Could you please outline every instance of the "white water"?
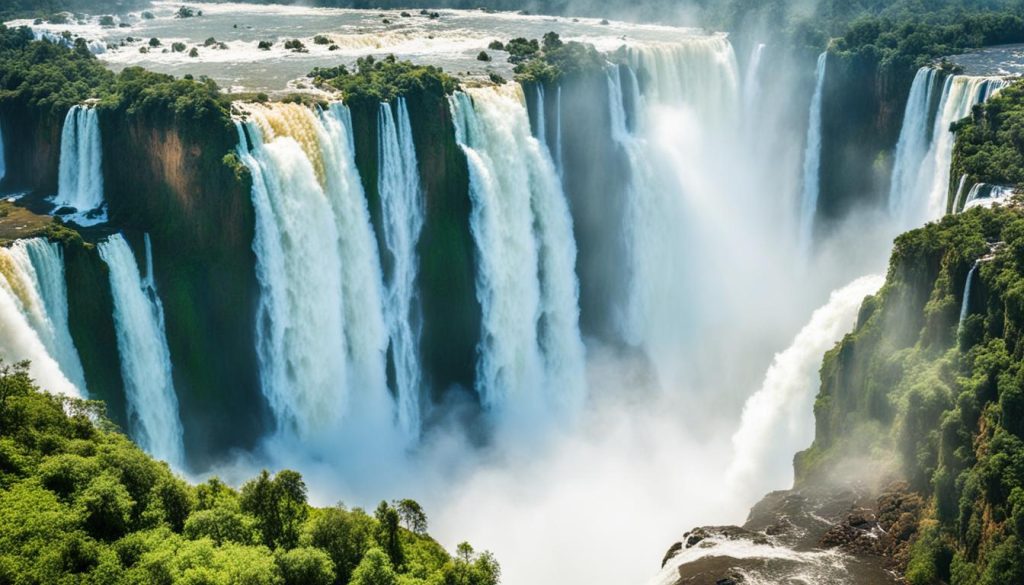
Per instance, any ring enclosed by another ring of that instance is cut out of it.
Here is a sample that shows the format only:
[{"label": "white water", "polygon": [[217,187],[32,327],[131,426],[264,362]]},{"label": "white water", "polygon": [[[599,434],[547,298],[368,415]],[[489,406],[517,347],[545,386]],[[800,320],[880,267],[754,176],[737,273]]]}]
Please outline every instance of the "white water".
[{"label": "white water", "polygon": [[555,150],[554,154],[556,167],[561,177],[564,172],[563,130],[562,127],[562,89],[560,84],[556,92],[556,109],[555,130],[556,134],[555,139]]},{"label": "white water", "polygon": [[933,133],[932,142],[915,187],[908,191],[916,199],[906,203],[917,222],[913,225],[941,218],[947,211],[950,182],[950,171],[955,135],[949,129],[953,123],[969,115],[975,105],[982,103],[1006,86],[1007,82],[999,78],[974,77],[958,75],[946,78]]},{"label": "white water", "polygon": [[62,251],[59,245],[42,238],[34,238],[26,240],[18,240],[7,250],[10,258],[18,268],[17,272],[21,277],[21,285],[26,294],[23,310],[50,354],[57,361],[65,375],[83,394],[87,393],[84,371],[69,330],[67,292]]},{"label": "white water", "polygon": [[952,212],[955,213],[959,212],[962,208],[964,190],[966,186],[968,176],[966,173],[961,175],[952,208]]},{"label": "white water", "polygon": [[576,247],[567,203],[546,146],[532,136],[521,88],[516,83],[499,87],[475,89],[453,96],[451,103],[457,138],[469,161],[472,208],[471,227],[478,253],[477,297],[481,301],[483,328],[478,366],[478,392],[485,408],[499,416],[528,421],[553,410],[571,415],[577,412],[585,397],[584,350],[579,331],[578,284],[575,272]]},{"label": "white water", "polygon": [[767,46],[763,43],[758,43],[751,52],[750,58],[744,75],[743,92],[744,113],[748,118],[754,115],[754,111],[761,98],[762,90],[761,72],[760,72],[764,51]]},{"label": "white water", "polygon": [[[285,438],[322,441],[320,448],[338,451],[337,433],[358,423],[362,429],[387,429],[394,410],[386,387],[385,358],[388,336],[383,313],[383,285],[376,241],[373,236],[365,196],[355,169],[347,108],[337,103],[320,113],[292,103],[249,107],[250,122],[239,126],[240,156],[253,174],[252,200],[256,211],[255,249],[261,293],[257,319],[257,344],[262,389],[276,418],[279,433]],[[253,145],[247,150],[246,134]]]},{"label": "white water", "polygon": [[903,228],[914,227],[915,218],[909,216],[913,208],[911,204],[915,201],[914,193],[930,146],[931,131],[933,127],[931,107],[938,84],[939,74],[937,70],[930,67],[922,67],[915,75],[904,114],[904,118],[896,150],[889,197],[889,212]]},{"label": "white water", "polygon": [[964,321],[968,315],[972,282],[980,263],[979,261],[975,261],[966,278],[963,295],[961,308],[958,321],[958,328],[962,327]]},{"label": "white water", "polygon": [[67,329],[66,303],[62,312],[57,305],[51,313],[50,303],[58,293],[51,288],[56,286],[51,269],[60,271],[59,278],[63,281],[63,266],[50,266],[47,247],[56,245],[40,240],[25,240],[16,242],[10,248],[0,248],[0,351],[7,365],[22,360],[30,360],[30,373],[43,390],[79,397],[85,394],[84,377],[81,373],[81,365]]},{"label": "white water", "polygon": [[410,437],[418,437],[420,430],[420,397],[423,378],[420,363],[420,308],[417,304],[416,282],[418,262],[416,247],[424,222],[424,202],[408,110],[405,99],[400,97],[396,102],[397,122],[391,104],[381,103],[378,117],[379,147],[378,188],[381,200],[384,238],[392,261],[391,272],[385,277],[385,318],[388,329],[395,369],[399,424]]},{"label": "white water", "polygon": [[800,208],[799,239],[801,249],[805,257],[810,253],[820,188],[820,172],[822,112],[823,93],[827,63],[827,50],[818,57],[817,64],[815,88],[811,103],[808,125],[803,168],[803,185]]},{"label": "white water", "polygon": [[145,277],[141,273],[131,249],[122,235],[114,234],[98,246],[100,256],[109,268],[110,283],[113,300],[115,328],[128,408],[129,425],[132,436],[147,452],[179,469],[184,465],[183,434],[178,405],[172,378],[170,354],[166,339],[163,308],[152,279],[152,266],[147,263]]},{"label": "white water", "polygon": [[[976,207],[990,207],[997,203],[1002,203],[1008,200],[1014,192],[1014,188],[983,183],[976,183],[970,189],[960,211],[964,211]],[[956,212],[955,206],[953,211]]]},{"label": "white water", "polygon": [[539,142],[547,148],[546,128],[545,95],[544,86],[538,83],[536,87],[537,113],[537,123],[536,136]]},{"label": "white water", "polygon": [[813,313],[810,320],[796,336],[789,347],[776,355],[766,373],[761,388],[748,399],[744,407],[739,428],[732,438],[735,455],[727,475],[727,481],[731,489],[748,498],[758,497],[767,491],[790,488],[793,479],[791,462],[794,453],[809,446],[814,436],[813,404],[820,382],[818,374],[823,354],[853,328],[859,307],[866,296],[873,294],[882,286],[885,278],[879,274],[860,278],[832,293],[827,303]]},{"label": "white water", "polygon": [[76,213],[72,216],[75,221],[84,225],[89,225],[103,221],[102,214],[93,213],[101,210],[104,204],[103,191],[102,158],[102,147],[98,117],[95,108],[75,105],[66,114],[62,132],[59,171],[59,183],[58,194],[51,200],[58,208],[65,207],[73,208]]}]

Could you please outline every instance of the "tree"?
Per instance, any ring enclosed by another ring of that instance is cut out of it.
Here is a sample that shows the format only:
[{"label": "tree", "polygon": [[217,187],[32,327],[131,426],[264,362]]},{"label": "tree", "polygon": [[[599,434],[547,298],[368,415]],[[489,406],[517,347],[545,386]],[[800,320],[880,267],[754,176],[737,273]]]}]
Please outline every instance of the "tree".
[{"label": "tree", "polygon": [[340,507],[336,507],[322,510],[311,519],[307,526],[303,541],[327,552],[333,562],[339,582],[345,583],[349,581],[353,572],[373,543],[374,528],[372,519],[361,510],[347,511]]},{"label": "tree", "polygon": [[373,548],[368,551],[354,572],[349,585],[398,585],[398,578],[385,552],[378,548]]},{"label": "tree", "polygon": [[401,521],[407,529],[417,534],[422,535],[426,533],[428,528],[427,516],[421,505],[413,499],[403,499],[393,503]]},{"label": "tree", "polygon": [[335,566],[326,552],[317,548],[301,547],[286,551],[279,551],[275,556],[275,560],[284,580],[284,585],[331,585],[335,580]]},{"label": "tree", "polygon": [[392,566],[399,570],[404,564],[404,555],[399,533],[399,513],[385,501],[381,501],[375,512],[375,517],[378,523],[376,538],[378,543],[387,554]]},{"label": "tree", "polygon": [[98,539],[113,540],[123,535],[128,529],[134,503],[127,490],[114,476],[108,473],[96,477],[83,492],[77,502],[82,511],[85,526],[89,533]]},{"label": "tree", "polygon": [[306,501],[306,487],[301,477],[297,472],[288,470],[281,471],[272,479],[267,471],[263,470],[257,478],[245,484],[242,489],[239,502],[242,511],[255,517],[264,544],[270,548],[281,547],[287,549],[296,547],[299,537],[299,530],[308,513]]}]

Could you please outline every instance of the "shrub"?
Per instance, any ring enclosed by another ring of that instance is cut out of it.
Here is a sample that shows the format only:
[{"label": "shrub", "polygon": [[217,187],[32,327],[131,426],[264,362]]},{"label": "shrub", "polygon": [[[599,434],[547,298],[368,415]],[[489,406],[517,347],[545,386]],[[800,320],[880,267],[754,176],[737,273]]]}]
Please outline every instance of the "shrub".
[{"label": "shrub", "polygon": [[173,52],[184,52],[187,47],[185,43],[181,42],[173,42],[171,47]]},{"label": "shrub", "polygon": [[485,51],[481,51],[477,56],[477,60],[480,61],[485,62],[489,62],[492,60],[490,56]]},{"label": "shrub", "polygon": [[273,45],[273,41],[268,41],[262,40],[257,43],[257,45],[258,49],[263,50],[270,50],[270,49]]},{"label": "shrub", "polygon": [[331,40],[327,36],[323,35],[316,35],[313,40],[315,44],[324,45],[331,44]]}]

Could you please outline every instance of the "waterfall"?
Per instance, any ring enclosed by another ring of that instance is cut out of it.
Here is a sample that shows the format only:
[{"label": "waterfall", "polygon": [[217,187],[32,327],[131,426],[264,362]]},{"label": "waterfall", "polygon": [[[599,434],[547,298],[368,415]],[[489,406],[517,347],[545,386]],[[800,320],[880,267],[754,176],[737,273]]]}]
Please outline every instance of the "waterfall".
[{"label": "waterfall", "polygon": [[397,101],[397,124],[390,104],[381,103],[378,117],[379,139],[379,158],[378,187],[382,204],[384,237],[391,259],[391,269],[385,280],[385,318],[389,334],[394,364],[399,424],[409,436],[419,436],[420,418],[420,398],[422,379],[419,349],[420,339],[420,307],[416,304],[416,282],[418,261],[416,248],[424,222],[424,202],[419,180],[419,173],[408,110],[405,99],[400,97]]},{"label": "waterfall", "polygon": [[[975,207],[990,207],[994,204],[1006,201],[1014,192],[1013,188],[1004,186],[992,185],[985,183],[978,183],[973,185],[963,203],[961,211],[965,211]],[[955,204],[960,201],[960,195],[959,193]],[[958,211],[955,205],[953,211],[954,213]]]},{"label": "waterfall", "polygon": [[19,281],[18,288],[22,292],[23,311],[50,355],[56,360],[67,379],[85,394],[86,390],[84,371],[69,330],[67,293],[62,252],[59,245],[41,238],[19,240],[6,249],[7,257],[17,269],[7,278],[10,283],[15,277]]},{"label": "waterfall", "polygon": [[543,85],[537,83],[536,88],[537,112],[537,122],[536,137],[541,144],[547,147],[547,133],[545,107],[545,93]]},{"label": "waterfall", "polygon": [[958,323],[958,331],[961,329],[969,311],[970,296],[974,275],[981,261],[975,261],[967,276],[965,283],[961,308]]},{"label": "waterfall", "polygon": [[963,173],[958,183],[958,186],[953,203],[952,210],[953,213],[957,213],[961,208],[961,203],[963,200],[964,191],[968,177],[967,173]]},{"label": "waterfall", "polygon": [[352,409],[359,413],[359,421],[371,426],[392,416],[384,365],[388,338],[383,311],[383,278],[365,196],[355,165],[348,108],[338,103],[318,112],[297,104],[275,104],[270,106],[246,105],[249,121],[238,123],[240,157],[253,174],[252,198],[256,220],[254,240],[260,295],[257,318],[257,350],[262,388],[282,433],[304,439],[336,431]]},{"label": "waterfall", "polygon": [[969,115],[974,106],[984,102],[1008,84],[1001,78],[976,77],[957,75],[946,79],[933,132],[933,136],[926,162],[920,169],[917,186],[911,191],[918,199],[908,204],[915,207],[920,222],[941,218],[947,212],[950,177],[949,178],[955,135],[950,129],[953,123]]},{"label": "waterfall", "polygon": [[15,242],[8,248],[0,248],[0,351],[7,365],[22,360],[30,360],[30,373],[43,390],[79,397],[86,392],[80,361],[67,328],[67,305],[60,306],[60,296],[64,291],[62,263],[55,244],[35,239]]},{"label": "waterfall", "polygon": [[560,84],[556,91],[556,108],[555,131],[555,164],[560,177],[564,174],[563,130],[562,129],[562,89]]},{"label": "waterfall", "polygon": [[753,497],[767,490],[789,488],[792,483],[792,453],[809,446],[814,436],[813,404],[819,385],[819,370],[822,355],[834,346],[854,325],[859,308],[865,297],[875,293],[885,281],[881,275],[862,277],[833,292],[825,305],[815,311],[788,348],[776,355],[766,373],[761,388],[749,398],[744,406],[739,428],[732,438],[735,455],[727,475],[729,486],[747,496]]},{"label": "waterfall", "polygon": [[916,73],[905,110],[902,126],[896,149],[889,198],[889,210],[891,215],[899,220],[902,227],[914,227],[913,218],[907,217],[911,210],[910,204],[914,199],[913,194],[926,156],[929,150],[932,126],[932,105],[940,73],[932,67],[922,67]]},{"label": "waterfall", "polygon": [[483,321],[477,372],[478,393],[485,408],[500,415],[512,411],[533,415],[550,411],[552,406],[571,415],[585,400],[584,349],[579,330],[578,284],[575,273],[576,248],[568,206],[547,148],[531,134],[522,88],[517,83],[498,87],[479,88],[458,93],[450,99],[457,139],[468,158],[472,201],[471,228],[478,251],[477,295],[481,303]]},{"label": "waterfall", "polygon": [[122,234],[114,234],[98,246],[100,257],[107,264],[113,301],[115,329],[128,408],[129,424],[132,436],[146,451],[178,468],[184,465],[183,433],[172,376],[170,354],[166,339],[163,308],[152,279],[152,266],[147,265],[145,279],[141,274],[131,249]]},{"label": "waterfall", "polygon": [[94,108],[76,105],[70,108],[65,118],[62,132],[59,168],[59,182],[58,193],[52,201],[58,209],[66,207],[75,209],[74,220],[84,225],[92,225],[106,220],[100,212],[104,204],[103,191],[102,158],[102,148],[98,116]]},{"label": "waterfall", "polygon": [[805,256],[810,253],[820,188],[820,172],[822,112],[823,91],[826,73],[827,51],[820,54],[817,61],[815,89],[811,102],[803,167],[803,185],[800,210],[799,241],[802,252]]},{"label": "waterfall", "polygon": [[760,69],[764,51],[767,46],[763,43],[758,43],[751,52],[750,57],[744,77],[743,88],[743,93],[744,113],[749,117],[754,115],[754,110],[761,98],[762,86],[760,76]]}]

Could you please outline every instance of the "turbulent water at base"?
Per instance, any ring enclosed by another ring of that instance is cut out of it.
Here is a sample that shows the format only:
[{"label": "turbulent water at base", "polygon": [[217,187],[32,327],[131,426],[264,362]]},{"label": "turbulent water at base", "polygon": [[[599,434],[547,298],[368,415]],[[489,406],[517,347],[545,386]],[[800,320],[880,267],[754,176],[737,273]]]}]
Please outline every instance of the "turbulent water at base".
[{"label": "turbulent water at base", "polygon": [[408,109],[404,97],[396,101],[397,119],[391,104],[381,103],[378,117],[379,149],[378,188],[381,200],[383,216],[382,227],[391,262],[390,273],[385,275],[385,307],[384,314],[388,329],[394,365],[399,425],[411,436],[419,436],[421,412],[420,403],[422,376],[419,351],[420,335],[420,308],[416,303],[416,282],[418,261],[416,247],[424,222],[424,201],[419,179],[419,172]]},{"label": "turbulent water at base", "polygon": [[899,228],[908,229],[942,217],[948,210],[956,212],[957,197],[950,208],[950,169],[955,136],[949,129],[953,123],[969,115],[973,107],[987,100],[1008,84],[1004,79],[958,75],[946,77],[936,113],[932,114],[931,107],[940,74],[926,66],[917,72],[904,115],[904,120],[897,149],[889,201],[890,209],[900,223]]},{"label": "turbulent water at base", "polygon": [[69,110],[65,118],[61,138],[58,194],[53,198],[53,202],[58,208],[65,207],[73,208],[77,214],[73,217],[80,223],[96,223],[100,218],[88,218],[86,214],[98,210],[104,205],[102,165],[102,147],[98,117],[95,108],[75,105]]},{"label": "turbulent water at base", "polygon": [[[147,452],[179,469],[184,465],[183,434],[178,405],[172,378],[170,354],[166,339],[163,307],[152,279],[153,267],[147,263],[145,276],[141,273],[131,249],[122,235],[116,233],[98,246],[100,256],[108,266],[114,310],[114,321],[127,402],[130,431],[133,437]],[[151,258],[147,237],[147,259]]]},{"label": "turbulent water at base", "polygon": [[86,392],[81,363],[68,330],[66,295],[61,255],[56,244],[40,239],[19,240],[7,248],[0,248],[0,350],[7,362],[30,360],[30,373],[41,386],[52,392],[80,396]]},{"label": "turbulent water at base", "polygon": [[800,207],[799,240],[802,251],[805,255],[810,252],[820,188],[820,166],[822,131],[822,105],[828,55],[826,51],[819,56],[817,62],[815,88],[811,102],[803,166],[803,184]]},{"label": "turbulent water at base", "polygon": [[477,371],[477,389],[484,407],[499,416],[535,417],[554,410],[568,415],[577,412],[585,397],[584,350],[579,328],[578,283],[575,272],[576,248],[568,205],[547,148],[531,134],[524,96],[518,83],[459,92],[450,99],[458,141],[466,154],[470,170],[471,226],[478,253],[477,297],[481,301],[483,326]]},{"label": "turbulent water at base", "polygon": [[909,227],[913,219],[907,216],[911,210],[910,205],[916,185],[920,179],[925,158],[929,150],[932,126],[932,104],[940,76],[936,69],[929,67],[922,67],[915,75],[904,114],[904,118],[896,150],[889,197],[889,210],[893,217],[897,218],[901,225]]},{"label": "turbulent water at base", "polygon": [[239,124],[240,156],[253,175],[252,201],[256,212],[254,247],[261,293],[257,319],[257,348],[262,389],[275,416],[279,432],[302,439],[318,437],[329,443],[328,436],[356,420],[346,415],[355,410],[362,425],[386,424],[393,413],[385,376],[385,354],[388,338],[383,306],[383,279],[363,188],[356,171],[348,109],[339,103],[319,112],[293,103],[248,107],[249,122]]},{"label": "turbulent water at base", "polygon": [[816,310],[788,348],[777,354],[766,373],[762,387],[748,399],[744,407],[739,428],[732,438],[735,455],[727,476],[729,486],[746,497],[754,497],[771,490],[789,488],[792,484],[792,457],[794,453],[809,446],[813,438],[814,425],[812,407],[819,385],[819,371],[822,355],[834,346],[839,339],[854,326],[858,310],[864,298],[876,292],[884,282],[883,275],[864,276],[832,293],[827,304]]}]

